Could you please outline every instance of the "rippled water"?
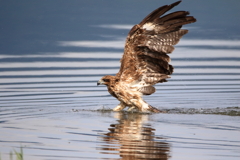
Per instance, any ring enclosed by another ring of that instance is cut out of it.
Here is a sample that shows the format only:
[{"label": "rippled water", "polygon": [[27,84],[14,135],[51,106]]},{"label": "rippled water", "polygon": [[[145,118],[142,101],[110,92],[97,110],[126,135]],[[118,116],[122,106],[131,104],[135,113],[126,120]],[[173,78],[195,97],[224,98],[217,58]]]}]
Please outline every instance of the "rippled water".
[{"label": "rippled water", "polygon": [[[92,6],[90,2],[73,1],[70,7],[59,2],[55,9],[46,7],[43,13],[41,4],[28,3],[32,7],[18,6],[21,10],[16,17],[11,18],[10,14],[7,20],[12,21],[26,18],[28,29],[25,23],[20,24],[15,39],[10,36],[10,31],[15,33],[14,27],[10,27],[2,35],[6,34],[8,38],[1,42],[3,48],[0,52],[0,157],[5,160],[9,159],[9,153],[14,149],[18,151],[22,145],[25,159],[43,160],[80,159],[121,159],[125,160],[136,159],[202,159],[240,159],[240,153],[240,116],[240,41],[237,36],[239,29],[235,30],[225,24],[230,33],[225,34],[218,28],[213,29],[210,24],[208,30],[209,35],[207,37],[202,26],[205,22],[200,20],[206,18],[208,23],[211,24],[207,16],[201,12],[194,14],[200,21],[189,27],[190,33],[182,39],[171,56],[172,60],[171,64],[175,67],[173,75],[169,82],[156,85],[157,92],[150,96],[146,96],[145,100],[153,106],[168,111],[164,114],[146,114],[121,112],[116,113],[109,110],[117,105],[118,101],[109,95],[105,86],[96,86],[97,81],[104,75],[118,73],[125,37],[135,19],[124,22],[120,21],[128,18],[121,11],[116,9],[116,16],[121,16],[119,21],[112,17],[100,20],[97,17],[90,19],[98,14],[96,7],[99,5],[113,13],[112,8],[106,7],[110,2],[99,2],[91,9],[78,8],[77,6]],[[146,3],[140,0],[134,11],[138,11]],[[59,26],[54,30],[48,30],[52,21]],[[81,28],[67,28],[68,32],[61,30],[71,24]],[[65,25],[59,25],[65,22],[55,18],[67,16]],[[42,32],[42,36],[31,26],[38,23],[37,29]],[[182,6],[189,4],[194,12],[194,5],[187,1]],[[126,14],[131,14],[135,17],[140,17],[127,9]],[[157,6],[152,4],[152,8],[143,10],[147,13]],[[129,6],[122,1],[118,5]],[[218,1],[221,5],[226,1]],[[103,10],[98,13],[106,14]],[[33,14],[26,14],[28,10]],[[78,29],[80,34],[76,36]],[[23,37],[21,33],[27,33]],[[35,7],[35,11],[30,9]]]},{"label": "rippled water", "polygon": [[[96,86],[96,82],[104,75],[117,73],[120,65],[119,60],[122,55],[122,52],[72,52],[67,52],[27,55],[1,55],[1,73],[0,77],[1,89],[1,101],[0,103],[2,107],[21,107],[36,106],[40,107],[51,106],[66,107],[64,106],[83,108],[87,106],[91,109],[97,109],[102,106],[106,106],[111,108],[118,103],[107,91],[105,86]],[[147,101],[156,107],[171,108],[179,107],[188,108],[213,108],[220,107],[222,108],[239,106],[240,85],[240,55],[238,49],[230,49],[231,46],[224,46],[229,48],[227,49],[205,49],[200,45],[206,43],[204,40],[191,40],[193,44],[196,43],[202,48],[194,48],[183,46],[189,40],[182,40],[175,52],[171,55],[173,64],[175,68],[174,73],[167,83],[156,85],[157,92],[150,96],[146,97]],[[76,43],[81,47],[85,47],[85,41],[67,43],[70,45]],[[116,44],[120,43],[122,48],[124,44],[124,40],[111,43]],[[87,42],[92,45],[99,45],[98,41]],[[236,47],[240,47],[240,41],[234,41]],[[107,47],[109,43],[102,41],[102,46]],[[216,47],[214,44],[219,41],[208,44]]]}]

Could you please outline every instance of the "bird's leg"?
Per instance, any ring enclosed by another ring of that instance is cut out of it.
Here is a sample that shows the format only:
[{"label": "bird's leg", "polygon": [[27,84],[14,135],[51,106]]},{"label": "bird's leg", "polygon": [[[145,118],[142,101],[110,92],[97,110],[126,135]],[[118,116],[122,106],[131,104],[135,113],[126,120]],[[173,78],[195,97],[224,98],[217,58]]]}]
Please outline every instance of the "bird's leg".
[{"label": "bird's leg", "polygon": [[131,111],[135,109],[137,107],[133,106],[131,107],[129,107],[127,111]]},{"label": "bird's leg", "polygon": [[134,105],[130,108],[129,109],[130,111],[135,108],[139,110],[141,112],[149,112],[148,108],[148,104],[141,99],[140,98],[138,99],[131,99],[131,103]]},{"label": "bird's leg", "polygon": [[126,106],[122,101],[120,104],[113,109],[113,111],[119,111],[123,110]]}]

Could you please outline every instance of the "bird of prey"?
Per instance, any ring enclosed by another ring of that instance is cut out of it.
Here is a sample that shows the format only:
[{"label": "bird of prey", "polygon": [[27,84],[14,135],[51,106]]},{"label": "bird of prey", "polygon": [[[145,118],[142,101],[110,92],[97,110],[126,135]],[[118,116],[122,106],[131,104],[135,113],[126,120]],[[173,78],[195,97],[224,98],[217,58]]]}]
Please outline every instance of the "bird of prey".
[{"label": "bird of prey", "polygon": [[120,70],[115,76],[111,75],[107,75],[101,78],[97,83],[99,85],[106,85],[109,93],[120,101],[119,105],[112,110],[115,111],[120,111],[129,106],[128,112],[129,111],[136,109],[141,112],[161,112],[161,110],[151,106],[142,99],[142,95],[152,95],[155,91],[154,85],[158,83],[167,82],[167,80],[173,72],[173,66],[169,64],[170,60],[168,54],[173,52],[174,48],[173,45],[177,44],[182,36],[189,32],[185,29],[180,29],[183,25],[195,22],[197,21],[193,16],[189,16],[189,12],[185,11],[177,11],[165,15],[166,12],[178,5],[181,1],[178,1],[169,5],[165,5],[156,9],[147,16],[138,24],[132,27],[126,39],[124,53],[120,61],[121,63]]}]

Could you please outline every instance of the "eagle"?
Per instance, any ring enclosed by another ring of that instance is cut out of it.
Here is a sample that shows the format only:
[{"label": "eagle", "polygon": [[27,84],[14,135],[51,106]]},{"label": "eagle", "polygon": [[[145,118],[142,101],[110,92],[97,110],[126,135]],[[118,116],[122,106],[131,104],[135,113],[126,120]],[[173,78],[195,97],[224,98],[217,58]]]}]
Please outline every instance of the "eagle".
[{"label": "eagle", "polygon": [[157,8],[148,15],[138,24],[133,26],[126,39],[124,53],[120,61],[121,63],[120,70],[115,76],[111,75],[107,75],[101,78],[97,83],[97,85],[106,85],[110,94],[121,102],[112,111],[120,111],[127,107],[128,107],[128,111],[138,110],[140,112],[153,112],[158,113],[162,111],[150,105],[142,99],[142,95],[152,95],[156,90],[154,86],[155,84],[160,83],[167,82],[167,80],[173,72],[173,66],[169,64],[170,60],[168,54],[172,53],[174,49],[173,45],[177,44],[182,36],[189,32],[185,29],[180,29],[183,25],[195,22],[197,21],[193,16],[189,16],[189,11],[177,11],[165,15],[166,12],[178,5],[181,1],[177,1],[177,2]]}]

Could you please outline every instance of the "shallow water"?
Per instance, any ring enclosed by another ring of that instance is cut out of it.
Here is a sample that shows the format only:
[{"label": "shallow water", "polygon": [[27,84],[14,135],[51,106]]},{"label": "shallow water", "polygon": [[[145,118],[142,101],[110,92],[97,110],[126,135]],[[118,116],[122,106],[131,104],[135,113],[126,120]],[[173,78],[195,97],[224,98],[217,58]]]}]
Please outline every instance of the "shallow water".
[{"label": "shallow water", "polygon": [[[169,4],[168,0],[160,3],[155,1],[145,8],[145,1],[138,1],[134,7],[125,2],[114,3],[107,1],[97,1],[94,5],[90,2],[74,1],[70,4],[60,0],[52,7],[54,0],[44,4],[40,2],[11,4],[5,1],[0,9],[7,16],[2,18],[4,24],[1,31],[0,74],[0,155],[2,159],[9,159],[9,153],[14,149],[18,151],[22,145],[25,159],[43,160],[68,159],[206,159],[240,159],[240,140],[239,136],[240,126],[240,45],[238,23],[231,18],[223,16],[224,24],[220,21],[212,22],[210,18],[215,18],[215,14],[221,14],[222,8],[228,11],[225,15],[236,15],[240,11],[235,7],[240,2],[232,0],[229,5],[231,9],[224,7],[227,1],[222,0],[218,1],[219,6],[215,9],[213,3],[208,6],[206,2],[198,1],[193,2],[207,7],[202,13],[191,1],[185,0],[177,9],[185,8],[198,18],[199,22],[186,27],[191,31],[180,42],[171,56],[172,60],[171,64],[175,67],[173,75],[169,82],[156,85],[157,93],[143,98],[153,106],[168,112],[163,114],[151,114],[129,113],[124,112],[116,113],[109,110],[118,104],[117,100],[110,96],[105,86],[96,86],[96,82],[104,75],[118,73],[125,37],[128,31],[134,23],[138,23],[147,13],[156,8],[156,4]],[[11,10],[6,11],[5,7],[12,5]],[[207,10],[211,6],[214,10]],[[12,16],[14,12],[18,16]]]}]

